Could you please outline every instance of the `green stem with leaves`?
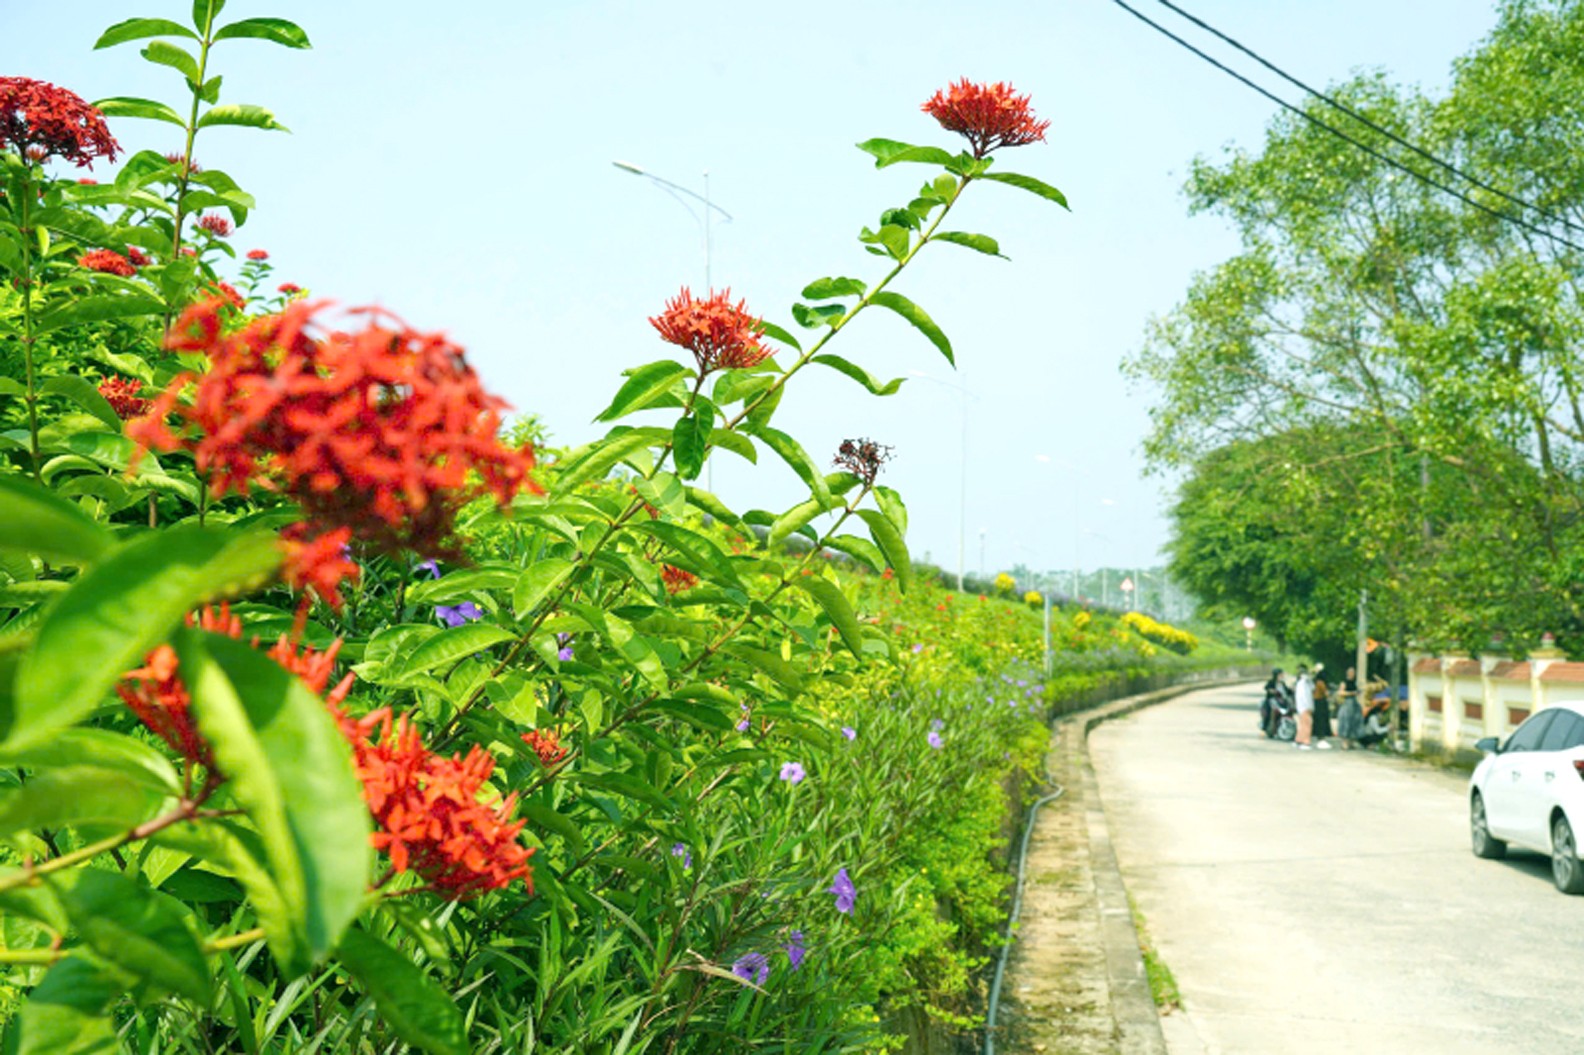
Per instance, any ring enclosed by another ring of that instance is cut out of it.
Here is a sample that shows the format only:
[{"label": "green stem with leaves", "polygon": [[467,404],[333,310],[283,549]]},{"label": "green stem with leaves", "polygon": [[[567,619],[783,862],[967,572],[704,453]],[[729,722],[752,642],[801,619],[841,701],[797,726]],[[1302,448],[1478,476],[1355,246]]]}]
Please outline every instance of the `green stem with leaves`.
[{"label": "green stem with leaves", "polygon": [[30,439],[30,453],[34,478],[42,485],[42,462],[37,408],[38,400],[35,358],[34,288],[32,250],[34,232],[30,223],[30,214],[35,194],[31,165],[24,159],[27,174],[21,182],[22,190],[19,212],[22,249],[22,283],[23,345],[26,379],[26,402]]}]

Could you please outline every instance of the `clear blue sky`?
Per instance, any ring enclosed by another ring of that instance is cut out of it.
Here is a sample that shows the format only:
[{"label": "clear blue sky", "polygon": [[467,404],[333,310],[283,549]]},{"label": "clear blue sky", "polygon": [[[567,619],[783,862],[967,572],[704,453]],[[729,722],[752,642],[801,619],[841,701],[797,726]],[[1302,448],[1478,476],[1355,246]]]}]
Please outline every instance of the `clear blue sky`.
[{"label": "clear blue sky", "polygon": [[[1139,344],[1146,320],[1180,300],[1192,272],[1229,255],[1236,242],[1215,218],[1187,218],[1179,188],[1189,158],[1258,140],[1273,106],[1101,0],[969,5],[959,2],[639,3],[232,0],[225,19],[274,14],[300,22],[315,43],[306,53],[240,40],[216,51],[227,101],[269,105],[294,134],[222,129],[203,134],[197,160],[230,171],[261,203],[234,243],[270,250],[279,274],[347,304],[380,302],[422,327],[446,330],[466,345],[486,384],[521,409],[542,413],[558,442],[583,443],[626,367],[667,354],[646,321],[682,283],[703,286],[703,240],[694,219],[650,183],[611,167],[618,157],[690,186],[708,169],[714,197],[735,219],[714,231],[714,278],[790,329],[787,309],[807,280],[833,273],[872,279],[881,270],[852,237],[886,207],[905,203],[925,169],[906,165],[878,172],[851,144],[874,135],[957,148],[918,105],[954,78],[1012,81],[1052,123],[1048,143],[1006,152],[1000,167],[1039,176],[1067,192],[1071,214],[1008,187],[975,186],[951,226],[996,236],[1010,264],[949,246],[931,247],[895,286],[925,307],[951,336],[969,388],[968,569],[977,570],[982,528],[990,572],[1020,562],[1039,567],[1151,564],[1165,538],[1166,480],[1140,478],[1149,393],[1129,391],[1117,363]],[[1493,8],[1481,0],[1197,0],[1185,6],[1313,84],[1375,66],[1434,90],[1444,86],[1450,62],[1491,29]],[[959,399],[948,387],[917,379],[884,401],[817,367],[799,377],[778,418],[821,459],[845,436],[868,435],[897,448],[887,479],[910,503],[912,549],[955,568],[958,535]],[[0,72],[51,80],[87,96],[174,97],[180,78],[140,60],[135,45],[91,52],[101,27],[133,15],[186,18],[186,0],[32,4],[3,0]],[[949,379],[946,361],[901,321],[877,310],[860,319],[830,348],[889,378],[918,370]],[[783,508],[800,497],[797,480],[771,457],[757,469],[718,454],[714,487],[735,508]],[[175,128],[121,120],[113,128],[126,146],[176,149]],[[1149,0],[1136,0],[1153,18],[1174,18]]]}]

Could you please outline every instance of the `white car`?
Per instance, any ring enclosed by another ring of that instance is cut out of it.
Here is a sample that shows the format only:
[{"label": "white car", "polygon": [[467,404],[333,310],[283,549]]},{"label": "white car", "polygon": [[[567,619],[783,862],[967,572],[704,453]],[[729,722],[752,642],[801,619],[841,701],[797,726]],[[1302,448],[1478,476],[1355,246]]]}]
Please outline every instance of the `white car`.
[{"label": "white car", "polygon": [[1550,855],[1554,884],[1566,894],[1584,894],[1584,870],[1577,833],[1584,832],[1584,702],[1558,703],[1530,715],[1503,744],[1493,736],[1475,744],[1485,755],[1470,777],[1470,816],[1472,851],[1481,858],[1502,858],[1510,844]]}]

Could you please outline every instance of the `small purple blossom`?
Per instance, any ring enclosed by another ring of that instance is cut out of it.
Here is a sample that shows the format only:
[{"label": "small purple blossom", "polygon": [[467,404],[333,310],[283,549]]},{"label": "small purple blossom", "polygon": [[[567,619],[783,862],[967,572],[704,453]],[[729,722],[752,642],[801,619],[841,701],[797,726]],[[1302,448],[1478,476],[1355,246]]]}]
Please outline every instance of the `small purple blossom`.
[{"label": "small purple blossom", "polygon": [[916,643],[912,646],[912,652],[915,654],[922,652],[924,648],[924,644],[922,642]]},{"label": "small purple blossom", "polygon": [[735,727],[739,733],[747,733],[751,726],[751,722],[748,717],[744,717],[736,723]]},{"label": "small purple blossom", "polygon": [[557,653],[557,659],[561,662],[568,662],[573,660],[575,656],[575,652],[571,646],[567,645],[560,648]]},{"label": "small purple blossom", "polygon": [[844,914],[850,914],[854,907],[857,891],[845,867],[838,870],[831,887],[827,890],[835,896],[835,906],[838,911]]},{"label": "small purple blossom", "polygon": [[789,936],[789,941],[783,947],[787,954],[791,969],[795,971],[799,969],[806,956],[806,948],[804,942],[804,933],[800,930],[792,930]]},{"label": "small purple blossom", "polygon": [[938,731],[944,728],[944,721],[939,718],[934,718],[931,723],[931,730]]},{"label": "small purple blossom", "polygon": [[438,579],[441,575],[437,560],[431,559],[419,563],[414,570],[427,570],[432,578]]},{"label": "small purple blossom", "polygon": [[843,737],[849,741],[854,741],[857,736],[857,731],[852,726],[843,726],[840,731]]},{"label": "small purple blossom", "polygon": [[927,741],[932,749],[940,750],[943,746],[943,741],[939,732],[932,730],[927,737]]},{"label": "small purple blossom", "polygon": [[672,856],[682,858],[682,866],[684,870],[690,869],[692,861],[690,852],[684,843],[679,842],[673,845],[671,852]]},{"label": "small purple blossom", "polygon": [[756,952],[748,952],[735,961],[732,967],[732,973],[745,981],[761,986],[767,980],[769,973],[768,959],[764,954]]},{"label": "small purple blossom", "polygon": [[788,761],[781,766],[780,775],[781,780],[795,785],[805,779],[807,773],[801,763],[794,761]]},{"label": "small purple blossom", "polygon": [[435,607],[434,614],[443,622],[449,626],[454,628],[479,619],[485,614],[479,607],[472,602],[465,601],[453,606],[440,605]]}]

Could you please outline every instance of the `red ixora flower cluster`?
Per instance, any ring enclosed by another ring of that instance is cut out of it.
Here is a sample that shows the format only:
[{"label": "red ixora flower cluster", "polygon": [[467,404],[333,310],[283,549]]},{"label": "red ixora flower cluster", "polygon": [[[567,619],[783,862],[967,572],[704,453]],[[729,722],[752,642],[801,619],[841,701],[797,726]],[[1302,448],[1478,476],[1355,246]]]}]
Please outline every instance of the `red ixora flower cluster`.
[{"label": "red ixora flower cluster", "polygon": [[[287,493],[304,508],[316,538],[345,527],[361,542],[382,553],[410,549],[428,557],[456,558],[455,517],[465,503],[488,493],[504,506],[521,488],[539,489],[529,476],[535,460],[531,448],[509,449],[496,438],[504,402],[486,393],[458,347],[439,335],[415,332],[385,313],[367,311],[368,325],[359,332],[311,333],[316,305],[299,301],[228,334],[222,329],[229,312],[218,298],[190,307],[171,331],[170,348],[205,353],[211,366],[203,375],[175,377],[146,417],[129,425],[129,436],[155,450],[189,449],[217,495],[263,485]],[[172,413],[180,419],[174,432],[166,422]],[[190,385],[194,390],[190,404],[180,398]]]},{"label": "red ixora flower cluster", "polygon": [[232,222],[225,217],[217,214],[205,214],[198,222],[198,227],[219,238],[226,238],[232,233],[233,227]]},{"label": "red ixora flower cluster", "polygon": [[110,249],[99,248],[88,251],[79,258],[78,265],[86,269],[126,277],[134,276],[137,270],[132,260]]},{"label": "red ixora flower cluster", "polygon": [[987,85],[975,84],[965,78],[934,95],[921,108],[936,119],[946,130],[956,132],[968,139],[975,157],[982,157],[998,148],[1026,145],[1044,139],[1051,122],[1037,120],[1031,109],[1028,96],[1018,96],[1010,84],[999,82]]},{"label": "red ixora flower cluster", "polygon": [[133,419],[145,413],[150,405],[149,400],[138,397],[137,393],[141,390],[142,384],[141,380],[113,377],[106,379],[99,384],[98,391],[103,396],[120,419],[124,421]]},{"label": "red ixora flower cluster", "polygon": [[0,77],[0,148],[10,147],[35,161],[52,155],[73,162],[80,167],[89,166],[99,156],[113,162],[120,148],[108,130],[101,112],[74,93],[45,82],[23,77]]},{"label": "red ixora flower cluster", "polygon": [[685,286],[676,298],[668,301],[662,314],[649,319],[664,341],[689,350],[694,356],[701,375],[719,369],[746,368],[755,366],[774,353],[758,343],[763,321],[748,313],[742,300],[735,305],[730,304],[730,289],[714,293],[704,300],[696,300]]},{"label": "red ixora flower cluster", "polygon": [[353,743],[355,767],[376,825],[374,845],[388,852],[394,872],[415,871],[443,896],[457,901],[506,886],[521,877],[532,894],[532,873],[528,862],[533,852],[516,839],[526,821],[510,819],[515,807],[515,793],[491,806],[479,801],[495,765],[494,757],[477,744],[464,756],[443,757],[430,751],[406,716],[394,721],[388,708],[357,720],[341,717],[343,731]]},{"label": "red ixora flower cluster", "polygon": [[533,729],[521,735],[521,739],[537,756],[541,764],[546,768],[550,768],[561,762],[567,756],[567,749],[560,744],[558,731],[554,729]]},{"label": "red ixora flower cluster", "polygon": [[697,575],[669,564],[663,564],[661,570],[662,581],[668,594],[674,595],[692,588],[700,582]]}]

